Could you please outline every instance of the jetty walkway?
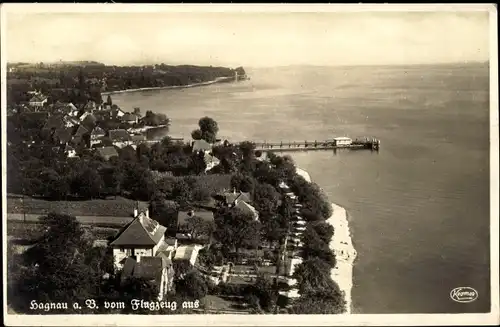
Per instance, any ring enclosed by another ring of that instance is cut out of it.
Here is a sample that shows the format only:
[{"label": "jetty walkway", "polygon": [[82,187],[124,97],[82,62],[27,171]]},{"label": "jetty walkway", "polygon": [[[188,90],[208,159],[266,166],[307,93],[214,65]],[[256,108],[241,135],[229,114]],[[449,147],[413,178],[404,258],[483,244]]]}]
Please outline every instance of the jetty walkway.
[{"label": "jetty walkway", "polygon": [[316,140],[312,141],[307,140],[303,141],[269,142],[270,141],[256,142],[252,142],[255,146],[256,150],[271,152],[300,151],[325,150],[352,149],[353,150],[368,149],[374,151],[378,151],[380,147],[380,140],[373,138],[358,139],[353,141],[343,137],[341,140],[332,140],[320,141]]}]

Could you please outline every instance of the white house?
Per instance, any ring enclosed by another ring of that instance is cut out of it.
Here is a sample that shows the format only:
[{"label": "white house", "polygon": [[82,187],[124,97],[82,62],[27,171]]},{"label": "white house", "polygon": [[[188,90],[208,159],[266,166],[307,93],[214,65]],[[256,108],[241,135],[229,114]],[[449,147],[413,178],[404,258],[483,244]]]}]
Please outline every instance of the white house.
[{"label": "white house", "polygon": [[64,152],[68,158],[71,158],[76,157],[76,151],[72,146],[68,145],[67,144],[64,150]]},{"label": "white house", "polygon": [[47,97],[41,94],[37,93],[29,100],[29,105],[33,107],[38,108],[42,107],[47,103],[48,99]]},{"label": "white house", "polygon": [[126,226],[120,234],[109,245],[113,248],[114,265],[116,270],[122,269],[126,258],[131,257],[140,262],[142,257],[148,257],[157,255],[157,251],[164,242],[166,227],[162,226],[156,221],[148,217],[145,212],[140,212],[134,220]]},{"label": "white house", "polygon": [[205,172],[209,171],[215,167],[220,164],[220,160],[216,157],[206,152],[204,154],[204,162],[206,166],[205,171]]},{"label": "white house", "polygon": [[193,267],[195,263],[198,255],[199,250],[203,247],[201,246],[196,244],[194,245],[183,245],[178,247],[175,253],[175,255],[173,259],[175,261],[179,260],[188,261]]},{"label": "white house", "polygon": [[344,146],[352,144],[352,139],[347,137],[337,137],[333,139],[334,143],[334,145],[339,146]]},{"label": "white house", "polygon": [[194,140],[192,144],[192,152],[198,152],[202,151],[206,153],[210,153],[212,150],[212,144],[211,144],[206,141],[202,139],[200,140]]},{"label": "white house", "polygon": [[122,148],[124,147],[132,144],[131,136],[130,135],[126,130],[122,129],[118,129],[114,130],[110,130],[109,133],[109,137],[115,146]]}]

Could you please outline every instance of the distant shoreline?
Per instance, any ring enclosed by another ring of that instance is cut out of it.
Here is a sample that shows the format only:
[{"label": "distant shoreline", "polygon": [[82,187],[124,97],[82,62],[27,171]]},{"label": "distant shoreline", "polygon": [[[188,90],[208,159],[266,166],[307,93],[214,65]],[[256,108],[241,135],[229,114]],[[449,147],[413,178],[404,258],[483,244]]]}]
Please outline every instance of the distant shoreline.
[{"label": "distant shoreline", "polygon": [[103,92],[100,94],[104,96],[109,95],[125,93],[134,92],[148,91],[157,90],[180,89],[196,87],[205,86],[224,82],[228,82],[234,79],[234,77],[219,77],[213,80],[205,82],[195,83],[184,85],[165,86],[161,87],[155,87],[139,88],[122,90]]}]

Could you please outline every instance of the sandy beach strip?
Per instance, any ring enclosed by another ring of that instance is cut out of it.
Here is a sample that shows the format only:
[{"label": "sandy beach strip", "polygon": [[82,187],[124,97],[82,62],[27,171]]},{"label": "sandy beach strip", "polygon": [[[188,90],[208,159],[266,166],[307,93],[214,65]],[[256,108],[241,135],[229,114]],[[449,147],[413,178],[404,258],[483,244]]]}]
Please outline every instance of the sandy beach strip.
[{"label": "sandy beach strip", "polygon": [[[336,265],[331,271],[331,277],[338,285],[340,289],[344,294],[346,305],[346,314],[350,314],[352,311],[352,300],[351,293],[353,285],[353,264],[356,257],[357,253],[353,245],[348,223],[347,212],[344,208],[334,203],[331,203],[333,214],[325,221],[334,227],[334,234],[329,245],[330,249],[335,253],[336,259]],[[308,182],[312,182],[308,172],[300,168],[296,167],[297,174],[301,176]]]},{"label": "sandy beach strip", "polygon": [[152,87],[140,88],[121,90],[105,92],[100,93],[103,96],[123,93],[138,92],[144,91],[161,90],[176,89],[180,89],[196,87],[209,85],[219,83],[226,81],[228,81],[233,77],[221,77],[210,81],[190,84],[184,85],[179,85],[159,87]]}]

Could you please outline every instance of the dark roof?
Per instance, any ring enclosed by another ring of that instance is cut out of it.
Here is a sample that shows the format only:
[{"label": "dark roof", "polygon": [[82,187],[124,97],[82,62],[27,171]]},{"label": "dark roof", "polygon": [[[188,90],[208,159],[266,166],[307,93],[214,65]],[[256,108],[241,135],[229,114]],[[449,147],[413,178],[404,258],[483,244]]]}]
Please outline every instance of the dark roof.
[{"label": "dark roof", "polygon": [[54,109],[57,109],[55,110],[68,114],[78,109],[71,103],[63,103],[58,101],[55,105],[54,103]]},{"label": "dark roof", "polygon": [[[214,216],[213,212],[206,210],[193,210],[193,217],[196,216],[201,218],[206,221],[212,221],[214,220]],[[182,225],[184,224],[188,221],[186,220],[192,217],[189,214],[190,210],[183,210],[178,212],[178,219],[177,224]]]},{"label": "dark roof", "polygon": [[91,135],[99,136],[103,136],[107,133],[100,127],[98,126],[96,127],[92,130]]},{"label": "dark roof", "polygon": [[167,251],[169,250],[165,251],[158,252],[156,256],[162,259],[162,263],[163,267],[167,267],[171,265],[172,265],[171,255],[171,251]]},{"label": "dark roof", "polygon": [[63,115],[58,114],[56,115],[49,116],[49,117],[44,127],[47,129],[54,129],[52,128],[58,129],[63,128],[65,124],[64,125]]},{"label": "dark roof", "polygon": [[130,136],[128,132],[126,130],[122,129],[118,129],[114,130],[110,130],[109,133],[109,137],[113,142],[120,141],[128,141],[130,140]]},{"label": "dark roof", "polygon": [[241,200],[236,203],[234,207],[239,209],[243,211],[244,212],[246,212],[255,216],[258,216],[258,213],[256,209],[245,201]]},{"label": "dark roof", "polygon": [[236,200],[240,200],[250,203],[252,202],[250,193],[239,191],[241,192],[232,192],[224,193],[223,196],[224,197],[227,204],[233,204]]},{"label": "dark roof", "polygon": [[95,116],[97,120],[109,120],[111,116],[111,113],[109,111],[103,110],[99,110],[97,111],[93,111],[93,115]]},{"label": "dark roof", "polygon": [[119,156],[119,155],[116,149],[112,146],[108,146],[108,147],[97,148],[98,153],[103,157],[103,158],[108,159],[114,156]]},{"label": "dark roof", "polygon": [[[154,246],[160,241],[166,231],[166,227],[162,226],[156,221],[150,218],[143,216],[139,216],[130,223],[124,229],[111,244],[113,246]],[[142,217],[142,223],[140,222]]]},{"label": "dark roof", "polygon": [[74,135],[76,137],[80,137],[89,132],[87,128],[86,128],[82,125],[80,125],[76,131]]},{"label": "dark roof", "polygon": [[193,152],[203,150],[203,151],[207,151],[212,149],[212,145],[207,142],[208,141],[202,140],[194,140],[192,146],[192,150]]},{"label": "dark roof", "polygon": [[54,133],[54,137],[55,137],[60,140],[59,141],[63,143],[67,143],[71,141],[72,133],[73,132],[73,128],[69,127],[70,128],[63,128],[57,129]]},{"label": "dark roof", "polygon": [[136,263],[135,268],[134,266],[133,276],[137,278],[142,278],[148,280],[154,280],[159,282],[161,279],[162,271],[164,267],[162,258],[157,256],[158,257],[151,257],[143,256],[140,261]]},{"label": "dark roof", "polygon": [[30,102],[41,102],[47,99],[47,97],[43,95],[37,94],[33,96],[30,100]]},{"label": "dark roof", "polygon": [[96,103],[93,101],[88,101],[83,107],[84,111],[85,110],[95,109],[96,107]]},{"label": "dark roof", "polygon": [[63,120],[66,122],[70,122],[74,124],[72,125],[77,125],[81,122],[75,117],[74,117],[67,115],[68,116],[64,116]]}]

